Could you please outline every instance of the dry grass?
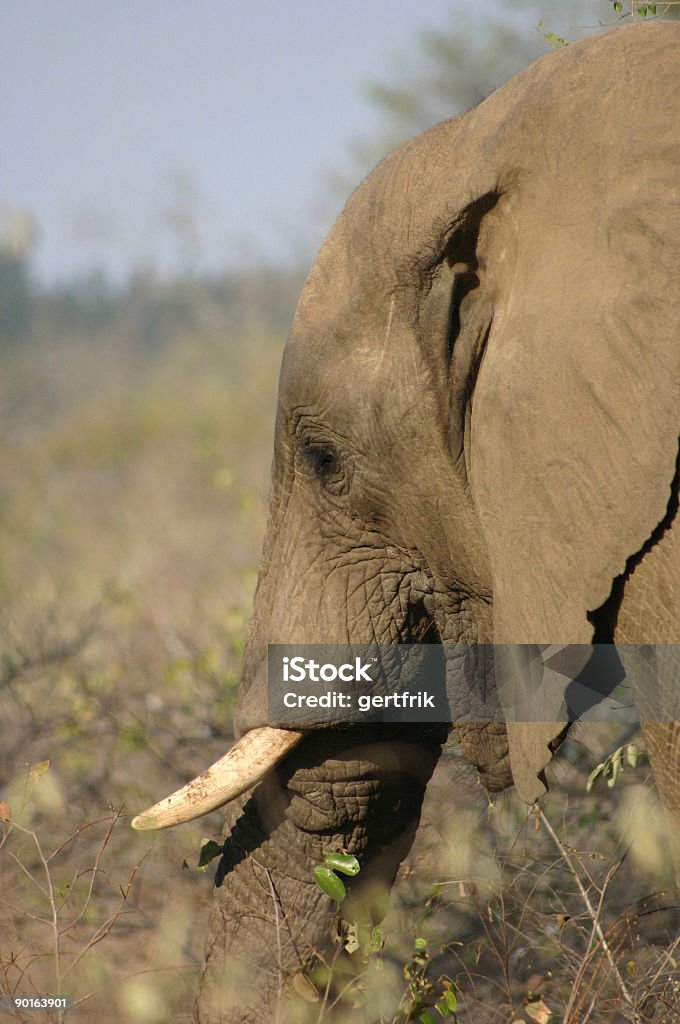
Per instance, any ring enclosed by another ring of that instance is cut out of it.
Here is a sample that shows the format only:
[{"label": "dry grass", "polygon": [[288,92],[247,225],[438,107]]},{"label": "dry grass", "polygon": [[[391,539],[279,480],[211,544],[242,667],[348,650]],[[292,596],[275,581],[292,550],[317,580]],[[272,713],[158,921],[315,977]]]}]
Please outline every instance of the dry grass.
[{"label": "dry grass", "polygon": [[[221,831],[219,813],[177,832],[150,839],[128,829],[129,817],[220,755],[231,740],[231,714],[263,530],[280,339],[253,336],[230,340],[212,331],[181,339],[152,357],[119,339],[36,341],[7,358],[0,488],[0,710],[3,726],[0,753],[0,791],[14,823],[6,826],[0,861],[0,991],[29,994],[61,990],[81,1001],[84,1020],[148,1021],[189,1019],[210,899],[210,874],[195,871],[201,837]],[[38,777],[30,767],[48,761],[50,768]]]},{"label": "dry grass", "polygon": [[[664,837],[664,825],[645,763],[624,771],[613,790],[602,783],[586,794],[586,781],[598,753],[616,741],[616,727],[597,726],[568,743],[553,769],[555,785],[544,810],[530,811],[510,792],[491,805],[454,750],[447,751],[428,790],[421,827],[382,929],[384,946],[380,954],[340,956],[333,965],[333,978],[322,970],[317,979],[319,1001],[297,1000],[289,1018],[298,1022],[368,1021],[389,1024],[411,1020],[447,1020],[470,1024],[518,1024],[532,1021],[574,1024],[646,1021],[673,1024],[680,1018],[680,895],[673,889],[673,874]],[[441,995],[452,983],[457,995],[457,1009],[446,1014]]]}]

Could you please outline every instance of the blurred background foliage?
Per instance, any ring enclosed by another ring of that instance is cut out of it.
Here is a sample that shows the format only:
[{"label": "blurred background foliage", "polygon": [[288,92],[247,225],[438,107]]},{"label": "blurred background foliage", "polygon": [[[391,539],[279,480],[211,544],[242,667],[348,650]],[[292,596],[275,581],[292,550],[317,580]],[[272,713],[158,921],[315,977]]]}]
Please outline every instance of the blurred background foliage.
[{"label": "blurred background foliage", "polygon": [[[83,1010],[85,1021],[109,1010],[115,1020],[163,1020],[184,998],[188,1014],[207,921],[210,883],[195,867],[201,837],[220,831],[220,814],[162,839],[142,868],[111,934],[90,948],[91,935],[114,913],[133,867],[156,840],[132,834],[127,817],[215,761],[232,741],[231,716],[264,525],[278,369],[282,346],[303,276],[297,269],[261,267],[219,278],[161,280],[148,273],[115,286],[100,275],[49,288],[31,279],[30,252],[4,249],[0,261],[3,318],[0,434],[0,800],[51,849],[77,829],[124,807],[125,818],[112,833],[87,913],[64,938],[61,957],[78,965],[64,980],[64,991],[81,996],[105,987]],[[50,906],[41,907],[46,923],[39,921],[41,855],[32,837],[14,829],[0,861],[0,991],[56,991]],[[107,822],[79,834],[54,861],[58,884],[73,876],[63,913],[83,899]],[[26,767],[49,760],[50,766],[24,802]]]},{"label": "blurred background foliage", "polygon": [[[188,1020],[210,904],[210,875],[195,870],[201,836],[220,834],[221,814],[152,839],[131,833],[127,818],[222,755],[232,737],[231,717],[264,526],[279,361],[305,268],[262,264],[199,278],[187,267],[174,277],[134,271],[116,283],[95,267],[87,277],[46,285],[31,268],[38,227],[24,211],[15,211],[0,236],[0,634],[0,817],[16,821],[0,853],[0,992],[55,992],[63,975],[63,990],[86,1000],[82,1018],[140,1021]],[[543,33],[563,33],[558,22],[536,32],[542,6],[533,0],[503,0],[488,20],[454,14],[450,33],[424,34],[392,80],[370,86],[380,129],[351,150],[354,182],[391,146],[444,116],[464,110],[533,58],[551,49]],[[455,901],[437,900],[438,917],[425,901],[436,874],[430,851],[441,844],[443,805],[456,825],[459,856],[469,859],[451,875],[472,874],[483,837],[491,875],[498,812],[491,825],[466,824],[469,844],[461,847],[459,823],[475,800],[468,780],[453,797],[450,785],[433,785],[425,828],[412,862],[430,865],[404,888],[394,914],[405,934],[416,919],[428,917],[440,944],[456,934]],[[601,17],[615,21],[612,3],[570,3],[569,22],[588,30]],[[189,252],[193,225],[177,221],[178,248]],[[521,822],[522,812],[509,803],[504,824]],[[592,765],[585,760],[573,776],[578,789]],[[348,191],[340,174],[330,187]],[[111,808],[124,811],[122,821],[113,821]],[[614,820],[611,806],[597,820]]]}]

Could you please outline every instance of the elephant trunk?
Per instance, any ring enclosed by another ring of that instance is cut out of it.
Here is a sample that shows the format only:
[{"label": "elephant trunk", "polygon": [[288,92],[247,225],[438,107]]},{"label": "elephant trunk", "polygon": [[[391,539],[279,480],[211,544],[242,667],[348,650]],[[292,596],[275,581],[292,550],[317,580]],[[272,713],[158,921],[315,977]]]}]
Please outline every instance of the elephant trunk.
[{"label": "elephant trunk", "polygon": [[[409,724],[335,729],[309,734],[299,746],[249,794],[228,806],[225,848],[216,876],[216,896],[197,1008],[198,1024],[246,1024],[277,1019],[276,1005],[297,975],[307,974],[320,959],[330,962],[340,954],[332,939],[338,916],[370,925],[382,918],[398,867],[410,847],[418,824],[423,796],[446,737],[446,726]],[[323,863],[325,854],[342,850],[356,856],[362,868],[356,878],[346,878],[347,900],[336,904],[314,883],[314,867]]]},{"label": "elephant trunk", "polygon": [[252,794],[229,805],[227,813],[225,850],[216,875],[216,898],[208,932],[210,938],[202,971],[196,1016],[200,1024],[256,1024],[277,1018],[276,1006],[294,975],[307,972],[328,948],[334,914],[332,901],[315,885],[312,875],[314,864],[324,860],[320,837],[299,835],[293,822],[279,813],[277,823],[272,828],[271,779],[267,781]]}]

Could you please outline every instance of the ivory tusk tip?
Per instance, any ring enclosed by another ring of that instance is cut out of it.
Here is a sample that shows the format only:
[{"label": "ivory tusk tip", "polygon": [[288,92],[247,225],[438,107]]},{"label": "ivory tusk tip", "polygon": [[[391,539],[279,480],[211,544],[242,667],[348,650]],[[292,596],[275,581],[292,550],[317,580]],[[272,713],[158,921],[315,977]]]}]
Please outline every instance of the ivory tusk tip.
[{"label": "ivory tusk tip", "polygon": [[140,814],[131,820],[131,827],[136,830],[143,831],[158,829],[161,827],[156,817],[148,811]]},{"label": "ivory tusk tip", "polygon": [[137,830],[149,830],[166,828],[187,822],[215,810],[244,793],[259,782],[292,750],[303,740],[305,732],[297,730],[283,730],[265,726],[247,733],[232,747],[230,751],[202,773],[180,789],[134,818],[130,824]]}]

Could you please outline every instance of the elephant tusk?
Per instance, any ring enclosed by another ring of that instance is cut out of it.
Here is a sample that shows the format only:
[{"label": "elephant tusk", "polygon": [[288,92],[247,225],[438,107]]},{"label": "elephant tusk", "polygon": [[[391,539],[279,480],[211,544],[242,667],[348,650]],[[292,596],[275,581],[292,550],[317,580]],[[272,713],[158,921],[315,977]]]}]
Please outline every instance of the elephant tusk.
[{"label": "elephant tusk", "polygon": [[306,735],[305,731],[285,730],[265,726],[248,732],[232,747],[230,751],[202,773],[183,787],[134,818],[131,824],[137,830],[161,829],[190,821],[220,807],[249,789],[267,775]]}]

